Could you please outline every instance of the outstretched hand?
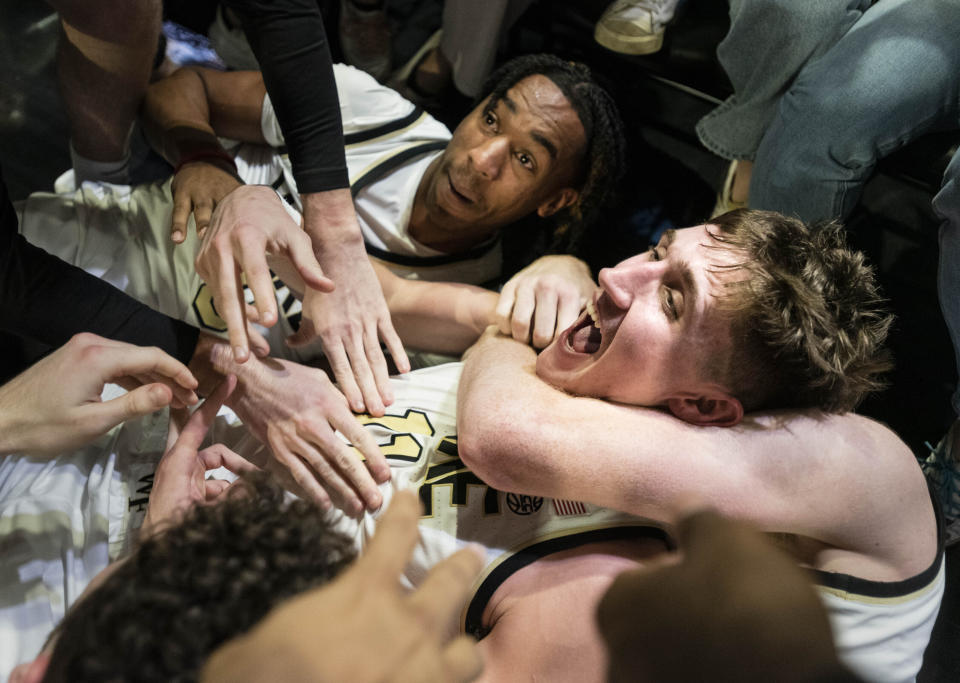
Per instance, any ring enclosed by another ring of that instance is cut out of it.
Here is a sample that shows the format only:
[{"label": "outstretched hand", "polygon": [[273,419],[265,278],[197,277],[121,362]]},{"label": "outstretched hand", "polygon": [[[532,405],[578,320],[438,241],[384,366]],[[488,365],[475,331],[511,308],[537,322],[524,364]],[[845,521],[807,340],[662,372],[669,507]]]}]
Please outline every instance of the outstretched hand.
[{"label": "outstretched hand", "polygon": [[277,680],[292,681],[352,681],[356,683],[466,683],[480,674],[483,663],[475,643],[469,636],[451,636],[450,623],[463,606],[473,580],[483,564],[480,555],[468,547],[436,565],[416,591],[406,592],[398,580],[418,541],[419,504],[413,492],[399,491],[378,523],[378,529],[364,555],[334,581],[291,600],[274,610],[253,631],[226,644],[210,657],[200,677],[205,682]]},{"label": "outstretched hand", "polygon": [[[156,347],[141,347],[100,337],[91,333],[81,333],[73,337],[64,345],[0,388],[0,454],[20,451],[51,455],[85,445],[121,422],[148,414],[166,406],[181,407],[197,403],[197,381],[186,366]],[[128,393],[108,401],[100,401],[106,383],[116,383],[127,389]]]},{"label": "outstretched hand", "polygon": [[586,263],[574,257],[565,255],[550,255],[538,259],[512,277],[502,289],[496,312],[497,325],[502,333],[540,349],[550,344],[556,336],[572,324],[576,320],[587,301],[597,289]]},{"label": "outstretched hand", "polygon": [[[377,510],[383,501],[377,484],[390,479],[390,469],[377,443],[350,410],[344,397],[323,371],[284,360],[254,358],[241,365],[234,363],[227,348],[222,344],[215,344],[208,350],[211,367],[219,374],[235,373],[239,380],[239,387],[230,400],[231,407],[255,436],[270,448],[269,459],[262,465],[277,475],[287,487],[325,509],[335,505],[350,515],[359,515],[364,509]],[[339,437],[338,431],[351,442],[353,449]]]},{"label": "outstretched hand", "polygon": [[185,512],[195,505],[213,503],[228,490],[231,484],[225,481],[205,478],[207,471],[224,467],[237,475],[259,469],[222,444],[215,444],[203,450],[198,450],[221,406],[236,386],[236,378],[229,375],[180,428],[181,419],[186,415],[171,415],[167,449],[157,467],[146,513],[141,529],[141,537],[153,534],[165,526],[177,523]]},{"label": "outstretched hand", "polygon": [[324,271],[337,286],[331,294],[321,296],[307,289],[303,302],[303,319],[300,330],[287,341],[293,346],[304,345],[319,336],[338,384],[354,410],[379,415],[393,401],[385,358],[379,342],[384,343],[400,373],[409,371],[410,366],[399,337],[395,331],[379,282],[366,254],[364,243],[349,189],[303,194],[304,228],[311,237],[317,257]]},{"label": "outstretched hand", "polygon": [[270,187],[243,185],[232,191],[217,204],[203,238],[195,263],[197,272],[211,289],[217,311],[227,325],[230,343],[236,362],[243,363],[250,357],[246,321],[246,307],[241,279],[242,274],[253,294],[259,324],[269,327],[278,321],[276,296],[267,260],[268,255],[288,260],[300,275],[309,291],[332,292],[334,284],[324,273],[314,254],[309,237],[287,213],[275,192]]}]

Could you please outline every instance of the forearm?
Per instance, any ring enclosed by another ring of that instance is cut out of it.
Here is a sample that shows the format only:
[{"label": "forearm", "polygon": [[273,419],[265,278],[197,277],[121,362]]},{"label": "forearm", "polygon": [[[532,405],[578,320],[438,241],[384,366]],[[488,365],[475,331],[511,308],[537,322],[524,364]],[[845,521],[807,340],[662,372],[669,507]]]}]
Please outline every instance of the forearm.
[{"label": "forearm", "polygon": [[[338,97],[329,48],[321,14],[315,0],[226,0],[225,4],[239,15],[248,40],[261,66],[264,80],[289,149],[294,173],[301,195],[349,187],[349,181],[343,149],[343,138]],[[303,85],[303,74],[310,74],[309,88]]]},{"label": "forearm", "polygon": [[152,147],[172,165],[177,166],[183,159],[202,151],[226,153],[220,144],[211,122],[208,103],[202,80],[195,70],[184,68],[165,78],[150,85],[145,95],[142,108],[141,117],[146,136]]},{"label": "forearm", "polygon": [[316,257],[322,266],[334,259],[365,258],[364,243],[356,217],[355,208],[349,189],[344,188],[306,194],[301,195],[303,207],[303,226],[311,239]]},{"label": "forearm", "polygon": [[196,67],[181,68],[170,76],[152,84],[146,93],[142,110],[144,128],[151,145],[174,166],[190,158],[206,155],[211,159],[227,155],[217,136],[261,144],[264,140],[260,124],[260,115],[264,94],[262,80],[257,72],[222,72]]},{"label": "forearm", "polygon": [[494,323],[494,312],[498,298],[496,293],[474,286],[455,283],[436,283],[396,278],[395,286],[389,292],[385,289],[386,300],[395,328],[405,345],[423,350],[456,354],[462,353],[479,338],[488,325]]},{"label": "forearm", "polygon": [[16,232],[15,218],[13,226],[5,222],[0,243],[0,329],[22,337],[30,338],[53,347],[63,346],[75,333],[83,331],[141,346],[156,346],[184,363],[191,359],[199,332],[188,325],[153,310],[105,282],[65,262],[30,244]]},{"label": "forearm", "polygon": [[465,355],[458,393],[458,448],[461,458],[476,475],[498,489],[532,495],[579,500],[638,514],[665,507],[663,497],[656,490],[663,478],[650,472],[647,446],[660,440],[655,423],[660,415],[653,411],[636,414],[639,409],[566,394],[543,382],[536,374],[536,352],[526,345],[499,334],[491,327]]}]

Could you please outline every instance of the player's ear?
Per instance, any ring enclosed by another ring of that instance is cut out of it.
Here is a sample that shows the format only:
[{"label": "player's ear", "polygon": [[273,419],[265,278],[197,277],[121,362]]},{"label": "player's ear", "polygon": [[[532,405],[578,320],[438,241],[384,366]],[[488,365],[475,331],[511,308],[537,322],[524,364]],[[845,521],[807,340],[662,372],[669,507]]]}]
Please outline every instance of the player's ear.
[{"label": "player's ear", "polygon": [[537,214],[542,218],[546,218],[567,207],[577,202],[579,198],[579,191],[570,187],[566,187],[559,190],[541,204],[537,209]]},{"label": "player's ear", "polygon": [[668,400],[667,407],[672,414],[680,419],[692,424],[704,426],[720,426],[725,427],[734,426],[741,422],[744,413],[742,405],[739,400],[728,395],[703,396],[694,398],[672,398]]}]

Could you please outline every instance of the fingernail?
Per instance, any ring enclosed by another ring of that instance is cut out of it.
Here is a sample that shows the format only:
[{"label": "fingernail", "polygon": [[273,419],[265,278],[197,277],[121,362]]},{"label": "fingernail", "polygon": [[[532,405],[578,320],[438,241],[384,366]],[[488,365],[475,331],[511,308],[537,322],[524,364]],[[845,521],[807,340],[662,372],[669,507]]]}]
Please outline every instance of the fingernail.
[{"label": "fingernail", "polygon": [[262,325],[269,326],[273,325],[276,321],[276,315],[272,312],[268,311],[268,312],[259,313],[258,316]]},{"label": "fingernail", "polygon": [[183,236],[182,232],[178,231],[174,231],[172,235],[172,238],[174,242],[180,242],[183,240]]},{"label": "fingernail", "polygon": [[234,352],[234,357],[237,362],[242,362],[246,360],[247,356],[247,349],[242,346],[234,346],[233,350]]}]

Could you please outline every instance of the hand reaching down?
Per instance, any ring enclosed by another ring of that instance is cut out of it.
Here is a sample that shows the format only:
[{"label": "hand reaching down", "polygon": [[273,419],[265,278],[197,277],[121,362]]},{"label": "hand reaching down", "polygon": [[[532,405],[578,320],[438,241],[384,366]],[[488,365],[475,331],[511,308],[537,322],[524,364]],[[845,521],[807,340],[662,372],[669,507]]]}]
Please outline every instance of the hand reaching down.
[{"label": "hand reaching down", "polygon": [[502,333],[524,343],[532,344],[535,348],[542,349],[551,343],[555,336],[567,328],[576,320],[587,301],[597,289],[586,264],[575,257],[563,255],[552,255],[540,258],[519,272],[504,285],[496,310],[497,325]]},{"label": "hand reaching down", "polygon": [[[143,347],[108,339],[89,333],[81,333],[73,337],[62,347],[41,360],[0,388],[0,454],[21,451],[51,455],[77,448],[91,441],[121,422],[148,414],[166,406],[181,407],[197,403],[197,381],[187,367],[156,347]],[[129,393],[102,403],[101,396],[106,383],[116,383],[127,389]]]}]

